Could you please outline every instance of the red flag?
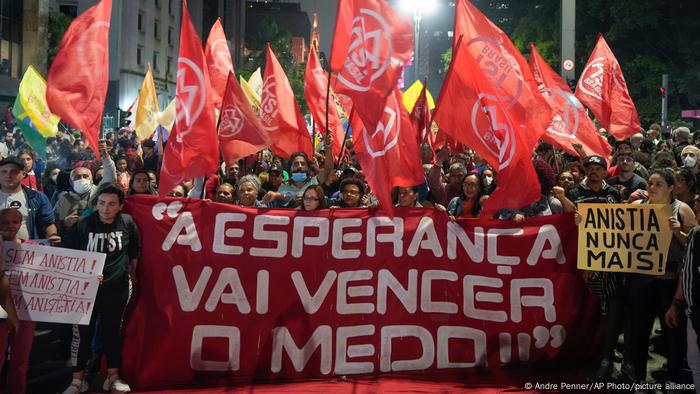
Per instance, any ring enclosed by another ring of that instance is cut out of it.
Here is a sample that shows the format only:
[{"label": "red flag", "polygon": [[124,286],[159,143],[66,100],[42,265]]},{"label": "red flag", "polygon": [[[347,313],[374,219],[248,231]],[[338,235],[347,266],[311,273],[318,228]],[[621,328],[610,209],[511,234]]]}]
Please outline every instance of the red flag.
[{"label": "red flag", "polygon": [[220,109],[221,107],[229,73],[234,71],[229,49],[223,28],[218,18],[210,30],[205,49],[205,53],[207,68],[210,77],[211,87],[210,92],[211,101],[215,108]]},{"label": "red flag", "polygon": [[234,73],[230,71],[221,109],[219,127],[219,138],[224,157],[225,163],[233,163],[241,158],[254,154],[270,145],[269,140],[258,117],[253,110],[244,92],[236,80]]},{"label": "red flag", "polygon": [[445,79],[435,112],[434,119],[447,134],[473,149],[499,171],[499,180],[497,188],[486,202],[482,213],[483,217],[489,217],[500,208],[521,208],[538,199],[540,195],[539,183],[530,158],[539,137],[531,123],[527,122],[525,110],[508,110],[508,102],[497,93],[493,82],[489,80],[477,61],[470,53],[465,43],[458,46]]},{"label": "red flag", "polygon": [[219,164],[219,145],[217,136],[214,109],[209,99],[210,84],[200,39],[191,21],[186,1],[184,0],[183,7],[177,75],[176,96],[176,119],[167,144],[161,169],[160,184],[160,195],[166,195],[178,184],[185,180],[208,175],[215,172]]},{"label": "red flag", "polygon": [[[312,48],[309,52],[306,66],[304,91],[307,104],[313,118],[320,132],[325,135],[326,131],[326,93],[328,85],[328,77],[321,66],[315,51]],[[328,101],[328,120],[333,137],[333,153],[336,158],[340,153],[340,147],[343,141],[344,136],[344,132],[340,118],[332,99]]]},{"label": "red flag", "polygon": [[599,34],[597,43],[580,77],[575,93],[576,97],[590,109],[603,127],[618,140],[623,140],[641,131],[636,109],[632,100],[629,95],[625,80],[618,62],[602,35]]},{"label": "red flag", "polygon": [[396,86],[405,62],[410,59],[413,47],[413,28],[411,20],[392,8],[389,3],[382,0],[341,0],[339,3],[331,55],[331,68],[338,73],[338,84],[336,92],[345,94],[352,99],[356,113],[366,125],[376,125],[383,115],[383,105]]},{"label": "red flag", "polygon": [[423,183],[424,179],[415,128],[411,121],[409,116],[402,103],[400,91],[395,88],[393,94],[388,97],[380,121],[373,130],[369,131],[358,117],[353,117],[352,121],[353,137],[353,147],[363,169],[368,183],[384,209],[392,209],[391,188],[399,186],[413,186]]},{"label": "red flag", "polygon": [[532,128],[528,131],[539,138],[549,124],[553,116],[551,108],[539,91],[535,80],[526,60],[510,40],[507,35],[470,3],[466,0],[458,0],[456,5],[455,18],[455,36],[457,40],[462,36],[462,45],[468,50],[490,82],[495,92],[503,102],[508,112],[521,111],[515,118],[523,118],[523,114],[527,113],[528,121]]},{"label": "red flag", "polygon": [[48,73],[46,98],[51,111],[62,118],[67,123],[82,132],[95,155],[100,158],[97,146],[109,77],[109,34],[112,0],[102,0],[79,16],[73,21],[63,36],[59,50]]},{"label": "red flag", "polygon": [[577,156],[578,154],[571,144],[580,143],[586,152],[607,157],[611,154],[611,147],[605,138],[600,135],[583,106],[571,91],[569,87],[564,81],[544,60],[537,51],[535,47],[531,42],[530,47],[530,66],[541,93],[547,99],[555,113],[553,118],[543,137],[544,141],[561,148]]},{"label": "red flag", "polygon": [[414,105],[411,115],[411,119],[418,131],[417,136],[419,145],[423,143],[428,143],[433,150],[434,150],[435,137],[431,128],[432,120],[427,98],[427,81],[424,81],[422,89]]},{"label": "red flag", "polygon": [[261,99],[260,113],[263,129],[267,132],[272,143],[271,150],[277,155],[288,159],[292,153],[300,151],[312,157],[313,148],[308,130],[297,103],[292,89],[287,77],[268,43],[267,48],[267,54]]}]

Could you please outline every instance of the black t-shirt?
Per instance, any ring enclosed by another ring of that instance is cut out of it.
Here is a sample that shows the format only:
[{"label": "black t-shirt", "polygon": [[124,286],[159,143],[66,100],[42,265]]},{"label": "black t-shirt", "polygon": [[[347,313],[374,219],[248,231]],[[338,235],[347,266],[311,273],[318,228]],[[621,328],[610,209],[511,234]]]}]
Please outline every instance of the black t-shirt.
[{"label": "black t-shirt", "polygon": [[603,188],[599,191],[594,191],[584,184],[582,183],[577,186],[572,188],[566,193],[566,197],[575,204],[584,203],[617,203],[621,202],[621,196],[617,190],[606,183],[603,184]]},{"label": "black t-shirt", "polygon": [[632,178],[624,182],[621,181],[618,176],[607,179],[607,184],[613,186],[617,185],[621,185],[625,187],[630,194],[639,189],[646,190],[647,186],[647,182],[640,176],[636,174],[633,174]]},{"label": "black t-shirt", "polygon": [[139,231],[131,216],[121,212],[112,224],[105,224],[100,221],[98,212],[94,212],[90,215],[83,218],[73,227],[64,241],[62,246],[73,249],[105,253],[106,257],[103,272],[105,283],[124,279],[128,276],[130,259],[139,258],[141,249]]}]

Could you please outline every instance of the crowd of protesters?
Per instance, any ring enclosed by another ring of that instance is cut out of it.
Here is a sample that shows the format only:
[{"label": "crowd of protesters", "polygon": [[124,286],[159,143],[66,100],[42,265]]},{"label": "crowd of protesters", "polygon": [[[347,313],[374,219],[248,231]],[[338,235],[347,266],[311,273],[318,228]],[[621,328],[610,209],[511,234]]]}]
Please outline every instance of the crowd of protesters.
[{"label": "crowd of protesters", "polygon": [[[634,382],[646,381],[649,340],[655,319],[659,317],[665,348],[667,381],[679,382],[684,365],[690,366],[695,384],[700,383],[700,354],[697,336],[700,320],[694,307],[700,262],[700,231],[695,231],[700,215],[700,134],[681,126],[666,136],[656,124],[623,142],[609,140],[614,149],[611,157],[589,155],[577,146],[578,157],[541,143],[533,153],[533,162],[541,187],[541,197],[528,206],[501,209],[494,218],[522,223],[529,217],[575,212],[578,203],[665,204],[672,206],[673,217],[667,218],[668,231],[673,233],[665,275],[658,277],[630,274],[615,274],[585,271],[582,275],[590,291],[600,298],[604,337],[596,379],[607,380],[613,374],[615,349],[621,332],[625,335],[621,373]],[[99,145],[102,160],[97,161],[78,132],[62,131],[47,140],[46,159],[39,158],[27,145],[18,130],[6,124],[0,137],[0,233],[4,239],[20,242],[46,238],[53,244],[87,251],[87,233],[125,234],[118,250],[97,249],[108,254],[90,325],[74,331],[73,382],[63,393],[79,393],[89,389],[84,371],[92,352],[105,353],[109,373],[103,389],[126,393],[130,388],[119,376],[121,342],[119,328],[131,287],[137,283],[137,267],[140,248],[138,230],[131,217],[120,212],[126,196],[137,194],[158,194],[158,174],[164,147],[150,139],[141,142],[130,130],[107,133]],[[348,142],[339,166],[331,152],[332,138],[327,135],[312,158],[301,152],[282,159],[266,151],[233,163],[221,163],[220,171],[204,178],[188,180],[166,192],[168,196],[208,199],[218,203],[244,206],[307,210],[374,207],[378,205]],[[435,152],[425,144],[420,147],[425,176],[422,184],[396,188],[394,195],[395,206],[415,208],[434,208],[452,220],[479,218],[483,204],[498,184],[498,172],[472,151],[450,152],[447,146]],[[8,331],[14,333],[7,388],[11,392],[24,392],[28,359],[17,352],[18,348],[29,354],[34,327],[32,322],[19,322],[9,307]],[[7,306],[6,277],[0,274],[0,304]],[[7,334],[0,336],[6,348]]]}]

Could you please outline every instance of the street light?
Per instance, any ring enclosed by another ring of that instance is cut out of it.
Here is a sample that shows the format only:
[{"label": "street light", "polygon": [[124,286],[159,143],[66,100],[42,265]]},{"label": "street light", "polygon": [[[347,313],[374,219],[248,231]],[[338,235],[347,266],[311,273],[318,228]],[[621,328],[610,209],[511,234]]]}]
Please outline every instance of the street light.
[{"label": "street light", "polygon": [[414,63],[413,67],[414,73],[414,81],[420,78],[419,54],[420,42],[420,22],[424,14],[428,15],[434,12],[438,4],[436,0],[401,0],[399,3],[399,7],[406,12],[410,12],[413,14],[414,26]]}]

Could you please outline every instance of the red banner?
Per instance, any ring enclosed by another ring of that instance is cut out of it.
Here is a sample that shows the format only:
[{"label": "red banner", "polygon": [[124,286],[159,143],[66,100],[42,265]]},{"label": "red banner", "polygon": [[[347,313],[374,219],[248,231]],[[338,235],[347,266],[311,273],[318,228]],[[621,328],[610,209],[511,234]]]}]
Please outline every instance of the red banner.
[{"label": "red banner", "polygon": [[523,227],[510,222],[448,221],[444,214],[424,209],[397,209],[393,218],[372,215],[375,211],[360,209],[340,209],[309,212],[294,210],[250,209],[198,200],[136,196],[128,198],[127,209],[142,229],[143,247],[135,305],[127,321],[123,365],[125,378],[139,388],[169,387],[204,384],[233,384],[244,381],[333,377],[347,375],[414,374],[423,375],[479,373],[488,367],[491,375],[508,370],[501,366],[550,360],[581,359],[596,349],[590,346],[597,322],[590,298],[576,269],[576,230],[571,216],[530,217]]}]

